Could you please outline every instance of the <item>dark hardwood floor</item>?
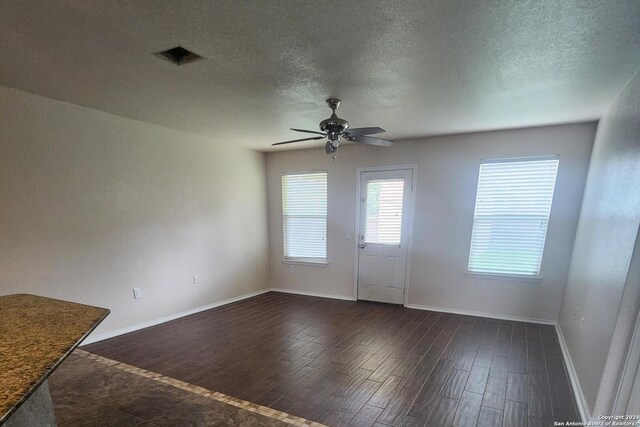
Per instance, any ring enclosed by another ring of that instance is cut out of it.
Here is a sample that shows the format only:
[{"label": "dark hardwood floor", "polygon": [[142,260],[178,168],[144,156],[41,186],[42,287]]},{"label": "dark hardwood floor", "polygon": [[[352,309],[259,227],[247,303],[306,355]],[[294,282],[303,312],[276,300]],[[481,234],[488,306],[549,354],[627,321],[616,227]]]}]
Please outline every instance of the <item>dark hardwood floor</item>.
[{"label": "dark hardwood floor", "polygon": [[174,378],[330,425],[383,426],[547,426],[556,421],[579,420],[556,334],[552,326],[415,310],[377,303],[343,301],[292,295],[271,292],[257,297],[86,346],[85,350]]}]

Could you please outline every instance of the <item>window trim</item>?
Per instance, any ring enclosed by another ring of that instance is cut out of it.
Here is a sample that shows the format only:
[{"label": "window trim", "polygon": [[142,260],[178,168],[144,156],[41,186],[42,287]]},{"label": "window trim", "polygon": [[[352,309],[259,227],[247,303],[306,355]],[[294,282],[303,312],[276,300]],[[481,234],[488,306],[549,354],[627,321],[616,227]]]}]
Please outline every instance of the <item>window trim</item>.
[{"label": "window trim", "polygon": [[[473,209],[471,231],[469,238],[469,248],[466,266],[464,275],[467,277],[491,280],[517,281],[538,283],[543,281],[542,269],[551,218],[551,214],[556,193],[556,188],[560,166],[559,162],[560,156],[556,154],[551,155],[531,156],[491,159],[482,159],[478,165],[477,181]],[[469,270],[469,263],[471,258],[473,233],[476,215],[475,213],[477,204],[478,190],[480,183],[480,171],[482,164],[509,163],[513,162],[536,161],[544,161],[547,160],[556,160],[558,161],[549,211],[547,219],[547,227],[542,244],[542,251],[537,274],[500,273],[473,271]]]},{"label": "window trim", "polygon": [[540,275],[503,274],[493,273],[486,273],[471,271],[467,269],[464,274],[466,277],[483,279],[487,280],[506,281],[515,281],[540,283],[544,278]]},{"label": "window trim", "polygon": [[[318,170],[310,170],[290,171],[282,172],[280,182],[281,198],[280,202],[282,234],[282,253],[283,255],[281,261],[284,264],[289,264],[315,266],[327,266],[329,257],[329,231],[328,227],[329,223],[328,219],[329,213],[328,204],[329,206],[329,175],[327,169],[320,169]],[[325,248],[326,258],[310,257],[287,257],[285,251],[285,224],[284,220],[285,216],[283,208],[283,194],[282,177],[292,175],[319,174],[317,173],[322,173],[326,174],[327,192],[327,213],[325,219],[325,242],[326,250]]]},{"label": "window trim", "polygon": [[298,257],[296,258],[290,257],[292,258],[282,258],[281,261],[284,264],[302,265],[315,266],[328,266],[329,262],[325,259],[319,258],[302,258]]}]

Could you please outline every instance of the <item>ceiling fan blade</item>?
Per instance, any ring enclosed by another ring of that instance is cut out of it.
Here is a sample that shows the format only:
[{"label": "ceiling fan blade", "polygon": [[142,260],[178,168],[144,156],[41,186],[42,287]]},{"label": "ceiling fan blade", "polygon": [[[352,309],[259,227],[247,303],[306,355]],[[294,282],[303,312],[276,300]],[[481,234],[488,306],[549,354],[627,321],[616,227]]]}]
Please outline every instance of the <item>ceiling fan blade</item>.
[{"label": "ceiling fan blade", "polygon": [[355,137],[349,137],[348,140],[356,142],[370,145],[381,146],[389,147],[389,146],[393,145],[393,141],[388,140],[374,137],[366,136],[357,136]]},{"label": "ceiling fan blade", "polygon": [[326,134],[321,132],[308,130],[292,128],[289,129],[295,131],[299,132],[310,133],[326,136]]},{"label": "ceiling fan blade", "polygon": [[323,136],[313,137],[300,139],[287,141],[276,143],[272,144],[272,146],[276,146],[286,144],[298,142],[312,140],[316,140],[323,139],[325,138],[324,134]]},{"label": "ceiling fan blade", "polygon": [[379,127],[366,127],[364,128],[358,128],[348,129],[344,134],[352,137],[355,136],[369,135],[387,132],[385,130]]}]

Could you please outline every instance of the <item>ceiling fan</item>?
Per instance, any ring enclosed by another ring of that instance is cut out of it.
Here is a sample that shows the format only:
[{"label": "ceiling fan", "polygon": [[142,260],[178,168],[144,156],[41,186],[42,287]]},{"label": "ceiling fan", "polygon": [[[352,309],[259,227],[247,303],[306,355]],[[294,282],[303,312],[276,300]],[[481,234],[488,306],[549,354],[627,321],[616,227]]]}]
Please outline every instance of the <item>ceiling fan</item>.
[{"label": "ceiling fan", "polygon": [[321,132],[309,130],[290,128],[294,131],[320,135],[312,137],[280,142],[271,145],[275,146],[311,140],[318,140],[327,138],[327,142],[325,146],[326,153],[331,156],[334,161],[336,158],[341,138],[353,142],[386,147],[390,146],[394,143],[389,140],[369,136],[369,135],[387,132],[384,129],[377,127],[355,128],[349,129],[349,124],[346,120],[339,118],[336,114],[336,109],[340,106],[341,99],[330,98],[325,100],[333,112],[330,118],[321,121],[319,127]]}]

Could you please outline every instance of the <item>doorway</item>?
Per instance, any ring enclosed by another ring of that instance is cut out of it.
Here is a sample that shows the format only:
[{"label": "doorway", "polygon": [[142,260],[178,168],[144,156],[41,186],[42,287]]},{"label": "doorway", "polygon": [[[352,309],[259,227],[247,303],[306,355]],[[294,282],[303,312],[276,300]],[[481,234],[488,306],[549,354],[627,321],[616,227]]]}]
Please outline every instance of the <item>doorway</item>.
[{"label": "doorway", "polygon": [[358,234],[356,292],[357,299],[396,304],[405,304],[406,288],[409,259],[409,248],[411,239],[416,166],[407,166],[403,167],[358,169]]}]

